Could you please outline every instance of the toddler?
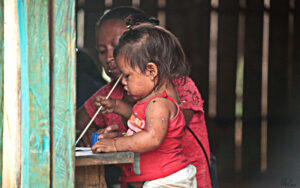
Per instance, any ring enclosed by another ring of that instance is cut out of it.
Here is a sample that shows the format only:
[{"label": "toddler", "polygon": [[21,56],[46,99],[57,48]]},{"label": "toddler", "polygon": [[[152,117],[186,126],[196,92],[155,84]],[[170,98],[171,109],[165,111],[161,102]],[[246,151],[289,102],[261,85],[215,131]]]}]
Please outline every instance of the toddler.
[{"label": "toddler", "polygon": [[114,112],[128,118],[128,130],[125,136],[111,139],[105,138],[99,139],[91,149],[95,152],[104,152],[131,151],[135,152],[135,159],[133,164],[122,165],[122,182],[128,182],[135,187],[184,187],[188,188],[193,187],[197,187],[196,175],[196,169],[193,165],[189,165],[189,161],[185,158],[181,144],[184,131],[185,122],[183,114],[180,109],[178,95],[174,86],[172,80],[177,79],[182,79],[183,84],[185,81],[185,76],[188,75],[188,68],[182,48],[179,42],[173,34],[161,27],[148,24],[142,24],[132,29],[130,28],[121,37],[118,44],[114,50],[114,56],[118,67],[123,75],[122,82],[124,89],[133,99],[137,101],[133,107],[129,104],[121,100],[113,99],[106,100],[104,95],[99,101],[98,105],[102,105],[102,113],[107,113]]}]

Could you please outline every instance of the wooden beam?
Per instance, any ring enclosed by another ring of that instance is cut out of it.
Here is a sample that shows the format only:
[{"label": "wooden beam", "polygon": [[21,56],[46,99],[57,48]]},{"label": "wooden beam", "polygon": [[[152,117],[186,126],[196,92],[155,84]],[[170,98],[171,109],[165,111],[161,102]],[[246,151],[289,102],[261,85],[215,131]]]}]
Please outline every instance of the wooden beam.
[{"label": "wooden beam", "polygon": [[260,172],[260,156],[261,128],[261,100],[262,78],[262,50],[263,42],[263,17],[264,13],[263,6],[263,1],[259,0],[250,0],[252,1],[247,1],[245,18],[245,34],[244,57],[244,77],[243,100],[243,130],[242,153],[243,151],[242,160],[243,162],[242,167],[244,172]]},{"label": "wooden beam", "polygon": [[75,103],[76,87],[75,89],[76,77],[76,66],[75,37],[76,39],[75,30],[75,1],[71,0],[52,0],[51,27],[51,55],[52,59],[51,66],[52,69],[51,74],[52,79],[51,90],[51,109],[52,135],[52,187],[74,187],[74,182],[75,160],[74,156],[75,152],[75,112],[76,108]]},{"label": "wooden beam", "polygon": [[236,96],[235,92],[236,88],[236,78],[237,56],[237,49],[238,27],[238,0],[220,0],[219,11],[218,33],[217,64],[217,117],[223,119],[227,119],[232,120],[235,116],[235,108]]},{"label": "wooden beam", "polygon": [[282,119],[287,117],[288,105],[287,94],[288,90],[287,77],[288,79],[287,69],[289,61],[288,54],[289,44],[288,46],[289,26],[288,12],[289,10],[289,1],[283,0],[272,0],[270,6],[270,15],[269,54],[269,59],[268,82],[268,114],[269,120]]},{"label": "wooden beam", "polygon": [[2,183],[2,175],[3,157],[3,116],[3,100],[4,90],[3,91],[4,84],[3,86],[4,81],[3,77],[4,73],[3,71],[4,57],[4,14],[4,7],[3,0],[0,0],[0,186]]},{"label": "wooden beam", "polygon": [[[210,0],[204,0],[200,1],[190,1],[190,7],[188,16],[186,20],[193,20],[187,22],[188,24],[186,31],[186,36],[188,36],[189,45],[187,45],[187,54],[189,58],[189,62],[191,66],[191,78],[193,79],[201,94],[201,96],[204,101],[204,111],[208,112],[209,91],[209,60],[210,38]],[[205,113],[207,117],[208,113]]]},{"label": "wooden beam", "polygon": [[76,166],[84,166],[101,165],[114,164],[133,163],[134,161],[134,153],[132,152],[120,152],[102,153],[86,155],[85,152],[77,151],[76,154]]},{"label": "wooden beam", "polygon": [[4,118],[3,127],[3,160],[6,163],[3,163],[2,176],[2,187],[20,187],[21,161],[21,131],[20,102],[20,41],[19,37],[18,14],[18,7],[16,1],[4,0],[4,47],[5,45],[4,54],[4,76],[4,109],[3,120]]},{"label": "wooden beam", "polygon": [[48,2],[41,0],[18,0],[19,25],[21,57],[21,106],[22,128],[22,184],[30,187],[34,186],[43,187],[50,185],[50,136],[49,101],[49,45],[49,40],[48,7]]},{"label": "wooden beam", "polygon": [[[267,150],[268,158],[268,171],[276,174],[279,162],[285,166],[290,162],[281,163],[283,158],[290,155],[286,152],[290,146],[285,144],[287,140],[292,138],[292,136],[287,136],[286,132],[291,127],[286,119],[288,113],[287,97],[288,87],[287,82],[288,74],[287,69],[289,62],[288,53],[289,47],[288,43],[289,33],[289,21],[288,16],[289,12],[289,1],[283,0],[272,0],[270,5],[269,48],[268,84],[268,127],[267,140],[268,146]],[[284,172],[284,168],[280,169],[280,173]],[[277,148],[283,148],[279,151]],[[281,139],[277,138],[281,137]]]},{"label": "wooden beam", "polygon": [[235,118],[236,90],[236,81],[237,55],[238,31],[238,14],[239,0],[220,0],[219,3],[218,28],[217,59],[217,119],[220,119],[219,125],[224,126],[223,139],[221,143],[224,149],[218,155],[223,157],[218,157],[219,163],[224,164],[223,166],[224,174],[225,175],[231,174],[234,170],[234,122]]}]

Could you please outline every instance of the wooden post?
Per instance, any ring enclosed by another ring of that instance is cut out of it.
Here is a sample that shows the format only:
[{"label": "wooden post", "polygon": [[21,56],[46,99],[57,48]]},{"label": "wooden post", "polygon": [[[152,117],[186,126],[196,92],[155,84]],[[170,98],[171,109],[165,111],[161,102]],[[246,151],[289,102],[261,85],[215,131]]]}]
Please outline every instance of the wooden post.
[{"label": "wooden post", "polygon": [[231,174],[234,168],[234,122],[235,118],[236,90],[236,78],[237,56],[238,22],[238,14],[239,0],[220,0],[219,3],[218,34],[217,61],[217,118],[221,121],[220,125],[225,127],[224,128],[222,145],[223,151],[219,153],[220,157],[218,158],[219,162],[224,165],[222,170],[227,171],[226,175]]},{"label": "wooden post", "polygon": [[[286,151],[290,147],[285,144],[287,140],[292,138],[292,136],[286,136],[284,132],[290,128],[286,119],[288,110],[287,99],[288,86],[287,83],[287,69],[289,61],[288,54],[289,18],[288,20],[289,1],[283,0],[272,0],[270,6],[269,52],[268,82],[268,137],[267,141],[268,145],[268,171],[275,174],[279,163],[282,164],[282,158],[288,155]],[[284,169],[283,168],[279,170],[282,173]],[[287,160],[284,164],[288,164]],[[278,121],[280,120],[284,120],[286,121]],[[283,148],[280,150],[277,148]],[[281,137],[281,139],[277,138]]]},{"label": "wooden post", "polygon": [[48,6],[48,2],[41,0],[26,0],[28,1],[18,0],[18,12],[20,43],[20,56],[21,64],[20,68],[21,84],[21,108],[22,130],[21,151],[22,160],[21,164],[22,174],[22,181],[20,185],[44,187],[50,184],[50,129],[49,106],[50,89],[49,74],[49,39]]},{"label": "wooden post", "polygon": [[259,0],[254,0],[250,1],[247,1],[246,13],[245,34],[244,57],[244,77],[243,100],[243,135],[242,150],[243,154],[242,157],[243,163],[242,167],[244,172],[248,172],[255,171],[256,173],[260,171],[260,152],[261,130],[261,100],[262,78],[262,44],[263,38],[263,1]]},{"label": "wooden post", "polygon": [[269,58],[268,81],[268,114],[269,120],[281,119],[287,117],[288,105],[287,94],[288,90],[287,79],[288,74],[287,69],[289,61],[288,54],[288,48],[289,22],[288,17],[289,1],[285,0],[272,0],[270,6],[270,16],[269,53]]},{"label": "wooden post", "polygon": [[3,86],[3,74],[4,54],[4,18],[3,14],[4,14],[3,10],[4,3],[3,5],[3,0],[0,0],[0,186],[2,183],[2,175],[3,157],[3,151],[2,153],[3,147],[3,93],[4,95]]},{"label": "wooden post", "polygon": [[21,161],[21,136],[20,97],[20,45],[18,21],[18,12],[17,1],[4,0],[4,47],[5,45],[4,54],[4,64],[4,94],[3,131],[3,161],[6,161],[3,163],[2,176],[2,187],[20,187]]},{"label": "wooden post", "polygon": [[76,90],[75,85],[76,66],[75,41],[76,36],[75,33],[75,1],[71,0],[53,0],[51,8],[51,30],[50,34],[51,42],[51,69],[52,67],[51,76],[51,112],[52,136],[52,187],[74,187],[75,155],[75,110],[76,112],[75,99]]},{"label": "wooden post", "polygon": [[[191,1],[190,4],[189,14],[188,15],[187,20],[193,20],[191,21],[187,21],[188,24],[186,36],[189,36],[188,41],[188,45],[187,53],[189,57],[189,62],[191,65],[191,76],[199,90],[201,94],[201,96],[204,101],[204,108],[205,112],[208,112],[209,91],[209,66],[210,32],[210,0],[204,0],[200,1]],[[206,117],[209,113],[205,113]]]}]

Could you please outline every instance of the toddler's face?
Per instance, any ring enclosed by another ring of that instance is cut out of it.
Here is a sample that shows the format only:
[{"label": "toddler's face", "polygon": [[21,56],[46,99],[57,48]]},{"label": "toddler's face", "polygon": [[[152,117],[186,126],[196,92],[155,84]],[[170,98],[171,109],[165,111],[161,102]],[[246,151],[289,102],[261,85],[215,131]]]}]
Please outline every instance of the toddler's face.
[{"label": "toddler's face", "polygon": [[130,95],[135,100],[141,100],[146,99],[146,98],[153,90],[155,86],[155,84],[153,80],[150,75],[141,72],[137,66],[134,70],[127,62],[126,63],[123,57],[119,55],[116,59],[117,60],[117,64],[120,70],[123,74],[122,83],[124,86],[124,90],[126,90],[129,96]]}]

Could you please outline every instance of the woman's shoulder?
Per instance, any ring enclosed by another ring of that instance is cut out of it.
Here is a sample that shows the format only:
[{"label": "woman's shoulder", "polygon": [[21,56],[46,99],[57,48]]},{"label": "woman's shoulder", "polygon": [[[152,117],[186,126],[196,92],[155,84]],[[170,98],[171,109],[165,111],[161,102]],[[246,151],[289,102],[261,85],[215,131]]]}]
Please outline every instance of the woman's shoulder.
[{"label": "woman's shoulder", "polygon": [[191,78],[186,76],[187,77],[184,77],[173,80],[173,82],[175,86],[178,93],[178,94],[182,108],[187,109],[191,109],[195,111],[202,111],[203,109],[203,101],[200,93],[197,87],[194,82]]},{"label": "woman's shoulder", "polygon": [[174,79],[173,78],[173,83],[174,85],[177,89],[180,88],[192,87],[196,87],[195,83],[194,82],[190,77],[186,76],[182,77],[181,77]]}]

